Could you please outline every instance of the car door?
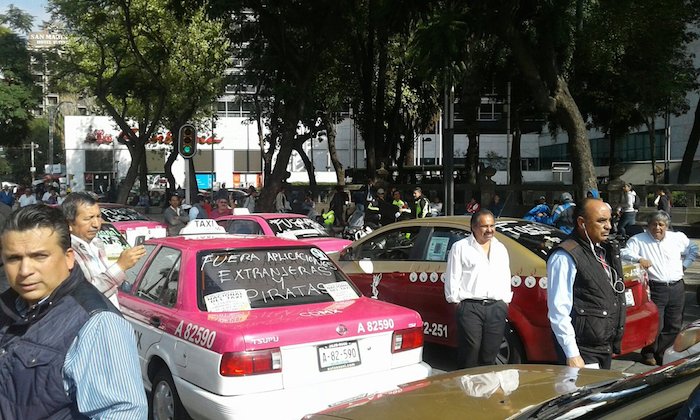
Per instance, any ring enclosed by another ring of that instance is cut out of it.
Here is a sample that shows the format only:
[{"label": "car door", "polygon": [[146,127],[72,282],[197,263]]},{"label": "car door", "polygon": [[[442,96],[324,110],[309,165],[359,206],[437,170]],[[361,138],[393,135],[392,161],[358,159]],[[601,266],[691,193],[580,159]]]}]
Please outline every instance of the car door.
[{"label": "car door", "polygon": [[404,225],[376,235],[362,242],[353,248],[352,263],[347,272],[355,283],[366,296],[402,305],[405,297],[404,289],[411,281],[416,282],[415,268],[417,256],[422,253],[421,246],[421,228],[417,226],[410,226]]},{"label": "car door", "polygon": [[166,321],[172,318],[172,313],[177,305],[177,288],[180,268],[181,254],[179,250],[168,247],[161,247],[143,269],[142,273],[131,290],[130,296],[124,296],[120,301],[121,309],[124,315],[131,323],[134,328],[142,371],[144,375],[152,347],[161,341]]},{"label": "car door", "polygon": [[456,322],[455,313],[456,305],[449,304],[445,299],[444,288],[444,277],[446,269],[446,262],[451,248],[454,243],[469,236],[471,232],[463,228],[444,226],[435,226],[426,231],[426,239],[417,257],[415,267],[417,271],[417,281],[411,283],[407,288],[406,306],[419,312],[423,319],[423,327],[426,341],[442,344],[454,343],[456,339]]}]

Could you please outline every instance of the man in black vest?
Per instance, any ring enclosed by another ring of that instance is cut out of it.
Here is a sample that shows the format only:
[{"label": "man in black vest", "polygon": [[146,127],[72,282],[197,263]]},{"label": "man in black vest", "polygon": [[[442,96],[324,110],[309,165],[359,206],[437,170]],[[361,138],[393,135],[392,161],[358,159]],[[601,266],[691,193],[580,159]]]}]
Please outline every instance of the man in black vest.
[{"label": "man in black vest", "polygon": [[60,209],[42,205],[29,205],[11,214],[0,234],[1,254],[10,289],[0,295],[0,370],[3,374],[0,384],[0,419],[81,419],[85,418],[142,419],[147,418],[147,405],[140,370],[133,329],[104,295],[85,279],[81,269],[76,267],[68,224]]},{"label": "man in black vest", "polygon": [[558,246],[550,256],[547,265],[548,285],[547,290],[548,315],[556,341],[555,345],[560,362],[573,367],[583,367],[587,365],[597,365],[601,368],[610,369],[612,353],[619,353],[626,315],[625,309],[623,273],[617,244],[607,241],[611,228],[611,210],[608,204],[599,199],[586,198],[577,206],[574,214],[575,228],[570,237]]}]

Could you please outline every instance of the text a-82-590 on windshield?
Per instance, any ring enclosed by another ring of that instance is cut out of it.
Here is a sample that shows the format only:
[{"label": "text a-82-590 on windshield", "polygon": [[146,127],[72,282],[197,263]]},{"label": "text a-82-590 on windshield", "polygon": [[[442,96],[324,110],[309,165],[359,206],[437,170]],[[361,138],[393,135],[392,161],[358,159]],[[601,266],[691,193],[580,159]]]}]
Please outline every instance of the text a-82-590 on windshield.
[{"label": "text a-82-590 on windshield", "polygon": [[286,248],[284,249],[252,249],[220,250],[201,252],[198,257],[198,264],[201,280],[198,284],[199,292],[198,304],[202,310],[209,310],[212,305],[208,296],[228,291],[245,291],[234,298],[247,300],[251,308],[259,308],[334,301],[326,289],[325,284],[339,282],[347,282],[347,279],[327,255],[317,248]]}]

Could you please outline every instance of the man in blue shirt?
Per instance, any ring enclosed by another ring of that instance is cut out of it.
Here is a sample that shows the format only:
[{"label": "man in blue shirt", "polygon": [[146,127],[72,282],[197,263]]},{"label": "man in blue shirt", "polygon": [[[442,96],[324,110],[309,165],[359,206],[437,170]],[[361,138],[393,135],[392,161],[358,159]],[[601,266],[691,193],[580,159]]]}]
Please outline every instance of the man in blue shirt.
[{"label": "man in blue shirt", "polygon": [[600,199],[586,198],[574,209],[575,231],[553,251],[547,262],[547,294],[548,316],[556,341],[555,346],[560,363],[573,367],[592,365],[609,370],[613,353],[619,353],[626,315],[624,294],[625,288],[622,267],[616,243],[608,241],[611,228],[611,207]]},{"label": "man in blue shirt", "polygon": [[6,185],[2,187],[2,191],[0,191],[0,202],[1,202],[11,207],[13,206],[15,200],[13,194],[11,193],[8,185]]},{"label": "man in blue shirt", "polygon": [[105,296],[87,281],[75,262],[68,224],[60,209],[42,205],[29,205],[12,213],[0,233],[1,254],[10,289],[0,295],[0,371],[4,372],[0,385],[0,418],[20,418],[24,419],[59,418],[147,419],[147,405],[132,328]]}]

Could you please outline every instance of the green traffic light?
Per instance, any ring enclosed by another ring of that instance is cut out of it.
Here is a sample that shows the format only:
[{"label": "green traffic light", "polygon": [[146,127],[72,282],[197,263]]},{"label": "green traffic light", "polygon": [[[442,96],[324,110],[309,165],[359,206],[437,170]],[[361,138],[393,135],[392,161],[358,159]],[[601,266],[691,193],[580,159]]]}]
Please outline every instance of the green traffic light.
[{"label": "green traffic light", "polygon": [[191,146],[184,146],[183,148],[183,152],[187,154],[191,153]]}]

